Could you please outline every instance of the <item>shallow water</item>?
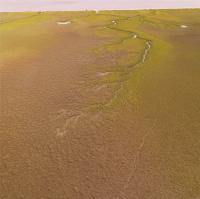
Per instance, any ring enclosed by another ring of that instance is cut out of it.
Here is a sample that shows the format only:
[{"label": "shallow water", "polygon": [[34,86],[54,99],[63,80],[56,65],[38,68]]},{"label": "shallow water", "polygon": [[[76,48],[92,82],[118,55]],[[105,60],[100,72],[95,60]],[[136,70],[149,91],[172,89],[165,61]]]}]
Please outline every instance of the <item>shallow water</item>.
[{"label": "shallow water", "polygon": [[127,10],[136,9],[141,9],[164,8],[200,8],[200,1],[198,0],[189,0],[191,1],[185,0],[175,0],[177,1],[171,0],[147,0],[149,1],[143,0],[108,0],[71,0],[73,1],[65,0],[54,1],[52,0],[46,0],[42,2],[38,0],[22,0],[20,1],[16,0],[8,1],[0,0],[0,12],[9,11],[27,11],[50,10],[74,10],[97,9],[104,9],[102,10],[109,9],[129,9]]}]

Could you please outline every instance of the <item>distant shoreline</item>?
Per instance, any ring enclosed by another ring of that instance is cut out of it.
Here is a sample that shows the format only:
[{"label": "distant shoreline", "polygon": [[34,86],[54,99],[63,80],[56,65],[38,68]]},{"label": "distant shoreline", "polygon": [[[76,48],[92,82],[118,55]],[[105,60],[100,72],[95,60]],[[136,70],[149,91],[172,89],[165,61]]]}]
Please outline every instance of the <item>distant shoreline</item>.
[{"label": "distant shoreline", "polygon": [[181,8],[181,7],[179,8],[151,8],[135,9],[80,9],[74,10],[76,9],[72,10],[23,10],[19,11],[21,10],[9,11],[1,11],[0,9],[0,13],[18,13],[35,12],[86,12],[84,11],[90,12],[98,10],[99,11],[137,11],[154,10],[200,10],[200,7],[190,7],[184,8],[186,7]]},{"label": "distant shoreline", "polygon": [[6,1],[0,0],[0,12],[34,12],[43,11],[41,12],[50,11],[73,11],[96,10],[142,10],[175,9],[195,9],[200,8],[200,1],[198,0],[141,0],[59,0],[61,1],[46,0],[42,1],[38,0],[23,0],[17,1],[19,0]]}]

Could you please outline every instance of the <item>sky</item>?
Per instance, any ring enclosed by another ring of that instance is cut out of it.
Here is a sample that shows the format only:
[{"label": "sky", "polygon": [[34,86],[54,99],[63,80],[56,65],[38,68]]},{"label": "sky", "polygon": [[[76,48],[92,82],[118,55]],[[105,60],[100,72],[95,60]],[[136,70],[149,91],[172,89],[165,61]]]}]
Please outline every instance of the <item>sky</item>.
[{"label": "sky", "polygon": [[44,11],[67,10],[79,10],[90,9],[107,10],[114,9],[112,10],[119,9],[130,10],[139,9],[143,9],[166,8],[200,8],[200,0],[0,0],[0,12],[24,11]]}]

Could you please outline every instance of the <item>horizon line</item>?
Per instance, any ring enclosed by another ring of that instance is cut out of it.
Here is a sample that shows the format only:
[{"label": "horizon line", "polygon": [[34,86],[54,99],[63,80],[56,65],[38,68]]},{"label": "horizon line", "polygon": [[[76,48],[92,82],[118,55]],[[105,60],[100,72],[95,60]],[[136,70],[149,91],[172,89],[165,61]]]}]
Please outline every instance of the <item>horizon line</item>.
[{"label": "horizon line", "polygon": [[60,9],[56,10],[58,9],[53,10],[52,8],[52,10],[48,9],[47,10],[43,9],[43,10],[38,9],[37,11],[37,9],[33,10],[15,10],[1,11],[0,9],[0,13],[6,13],[15,12],[19,13],[22,12],[20,13],[27,12],[81,12],[85,11],[83,12],[101,11],[137,11],[154,10],[181,10],[196,9],[200,9],[200,7],[173,7],[175,8],[169,7],[164,7],[166,8],[161,7],[159,8],[142,8],[126,9],[114,9],[110,8],[106,9],[86,9],[88,8],[82,9],[68,9],[70,10],[66,9],[67,10],[63,9]]}]

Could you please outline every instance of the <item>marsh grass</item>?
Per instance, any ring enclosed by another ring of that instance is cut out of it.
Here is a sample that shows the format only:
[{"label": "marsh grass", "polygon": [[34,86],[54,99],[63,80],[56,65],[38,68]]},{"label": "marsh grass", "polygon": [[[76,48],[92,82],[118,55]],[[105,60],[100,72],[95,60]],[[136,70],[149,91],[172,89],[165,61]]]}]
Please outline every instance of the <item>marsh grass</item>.
[{"label": "marsh grass", "polygon": [[[107,126],[103,133],[99,131],[98,138],[103,139],[103,146],[99,151],[106,145],[108,149],[105,154],[110,163],[113,155],[112,147],[114,142],[119,148],[119,141],[125,148],[130,147],[130,160],[127,165],[126,153],[122,154],[123,164],[126,162],[129,174],[120,176],[119,183],[123,179],[117,192],[126,192],[122,188],[132,172],[129,165],[139,165],[133,176],[137,182],[141,181],[141,187],[136,188],[143,198],[147,197],[160,198],[166,193],[166,198],[198,198],[200,194],[199,146],[200,90],[199,66],[200,48],[200,42],[199,38],[200,32],[200,10],[172,10],[128,11],[102,11],[97,14],[93,12],[55,12],[33,13],[17,13],[1,14],[0,32],[1,44],[0,54],[1,64],[5,67],[7,63],[21,60],[38,54],[42,55],[49,48],[54,50],[54,44],[63,39],[67,35],[71,35],[73,40],[79,38],[96,39],[99,43],[90,50],[85,44],[85,52],[89,51],[91,60],[100,60],[90,64],[84,63],[80,70],[86,70],[85,81],[75,93],[73,87],[70,91],[68,98],[50,93],[51,98],[53,94],[52,106],[61,100],[65,107],[68,101],[73,104],[73,99],[80,97],[78,107],[68,107],[82,110],[84,117],[88,114],[91,118],[99,114],[104,114],[105,120],[98,119],[104,124],[95,123],[98,128],[90,132],[97,132],[101,125]],[[63,71],[57,66],[51,66],[59,69],[59,77],[68,69],[68,60],[64,60],[65,50],[73,48],[73,44],[64,46],[60,41],[63,56],[61,62],[54,62],[63,64]],[[88,89],[91,96],[86,96],[96,99],[91,102],[83,103],[81,97],[84,92],[84,85]],[[79,136],[84,138],[88,132],[88,128],[92,126],[89,122],[84,127],[84,122],[75,118],[81,129],[86,131]],[[72,25],[60,28],[56,25],[56,21],[72,21]],[[63,86],[63,90],[69,86],[64,84],[66,79],[65,75],[61,81],[58,77],[53,83]],[[120,142],[125,131],[129,132],[128,143]],[[151,136],[147,138],[147,144],[143,141],[147,134],[142,132],[147,130],[151,131]],[[91,143],[99,141],[95,136],[93,140],[87,137],[85,141]],[[130,137],[134,140],[137,136],[141,138],[129,146]],[[180,24],[188,24],[189,29],[181,29]],[[111,136],[109,146],[105,144],[107,136]],[[130,196],[135,189],[135,184],[130,188]],[[137,122],[140,127],[133,130],[132,124],[137,126]],[[132,154],[133,146],[137,148],[136,153]],[[100,59],[104,56],[108,57],[104,62]],[[116,167],[116,175],[122,167]],[[73,127],[74,137],[78,131]],[[115,127],[123,126],[119,132]],[[59,86],[54,90],[59,94]],[[151,129],[155,120],[157,125]],[[103,93],[109,87],[108,94]],[[114,162],[118,162],[118,153]],[[77,55],[72,62],[78,60]],[[97,76],[96,73],[107,74]],[[155,182],[147,181],[154,178]],[[72,52],[79,52],[77,48]],[[72,100],[71,92],[75,96]],[[48,59],[47,54],[43,59]],[[149,191],[144,193],[144,188]],[[48,67],[47,72],[52,70]],[[147,44],[151,45],[149,50]],[[112,23],[113,19],[117,24]],[[50,88],[45,88],[45,92]],[[138,122],[140,117],[142,122]],[[115,138],[120,135],[118,140]],[[74,87],[78,86],[76,82]],[[47,104],[46,100],[43,105]],[[136,154],[136,158],[132,161]]]}]

